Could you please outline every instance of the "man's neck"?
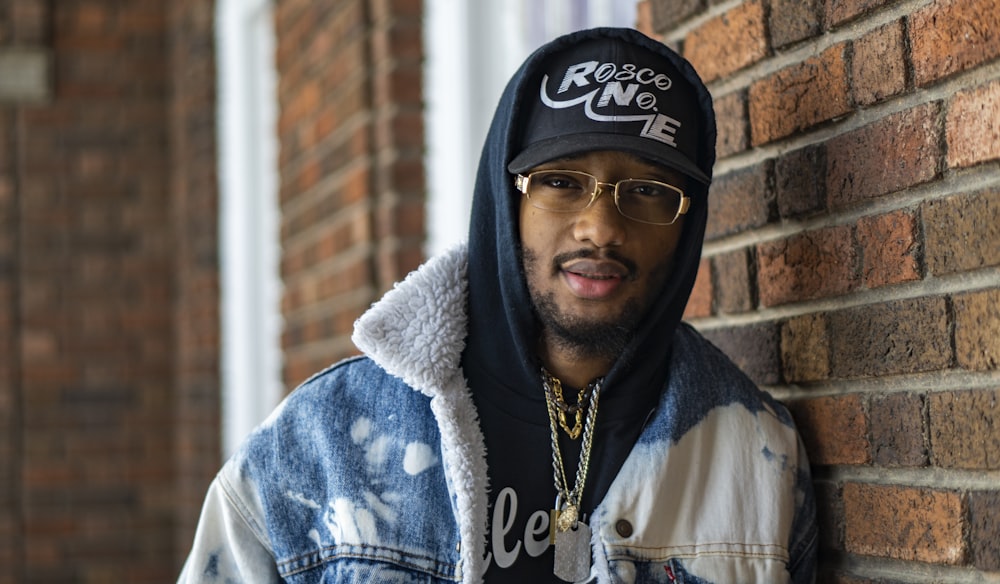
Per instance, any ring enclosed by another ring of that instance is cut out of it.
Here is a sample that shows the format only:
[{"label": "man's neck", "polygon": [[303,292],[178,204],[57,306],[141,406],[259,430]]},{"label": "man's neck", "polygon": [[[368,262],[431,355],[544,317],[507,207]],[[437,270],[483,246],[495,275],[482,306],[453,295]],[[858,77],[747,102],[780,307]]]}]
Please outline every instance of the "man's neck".
[{"label": "man's neck", "polygon": [[539,344],[539,357],[543,365],[550,374],[558,379],[565,385],[576,388],[582,388],[597,378],[606,375],[615,361],[602,356],[584,354],[580,351],[558,342],[548,342],[544,339]]}]

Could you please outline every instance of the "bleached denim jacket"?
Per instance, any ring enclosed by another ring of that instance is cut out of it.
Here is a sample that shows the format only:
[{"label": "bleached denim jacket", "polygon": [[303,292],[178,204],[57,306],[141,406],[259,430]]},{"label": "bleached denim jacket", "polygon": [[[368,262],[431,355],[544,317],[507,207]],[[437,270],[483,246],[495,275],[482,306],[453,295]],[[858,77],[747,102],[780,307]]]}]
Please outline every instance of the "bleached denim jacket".
[{"label": "bleached denim jacket", "polygon": [[[487,554],[487,487],[484,445],[473,402],[459,363],[465,335],[465,249],[460,248],[432,260],[396,287],[357,322],[354,340],[367,356],[341,362],[313,377],[292,393],[222,469],[209,490],[191,552],[180,582],[480,582]],[[806,459],[787,411],[756,388],[720,353],[686,325],[676,335],[669,383],[659,406],[591,520],[594,567],[590,579],[605,583],[633,582],[804,583],[813,579],[816,543],[813,498]]]}]

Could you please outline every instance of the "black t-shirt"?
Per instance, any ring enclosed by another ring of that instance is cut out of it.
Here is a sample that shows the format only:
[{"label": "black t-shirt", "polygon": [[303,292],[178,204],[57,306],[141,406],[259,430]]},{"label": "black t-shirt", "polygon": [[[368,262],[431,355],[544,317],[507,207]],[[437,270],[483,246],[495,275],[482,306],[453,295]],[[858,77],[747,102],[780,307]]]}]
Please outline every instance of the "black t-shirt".
[{"label": "black t-shirt", "polygon": [[[549,543],[549,511],[555,507],[557,493],[554,480],[550,428],[540,374],[536,387],[516,391],[499,384],[491,384],[491,391],[478,391],[473,384],[473,393],[485,439],[490,482],[486,582],[535,581],[553,573],[554,549]],[[658,392],[648,392],[643,396],[616,395],[612,388],[605,387],[599,400],[590,464],[582,499],[581,514],[588,522],[590,514],[603,497],[635,442],[655,404]],[[583,437],[571,440],[561,428],[558,432],[565,473],[572,489],[575,480]],[[564,387],[565,395],[576,395],[577,389]]]}]

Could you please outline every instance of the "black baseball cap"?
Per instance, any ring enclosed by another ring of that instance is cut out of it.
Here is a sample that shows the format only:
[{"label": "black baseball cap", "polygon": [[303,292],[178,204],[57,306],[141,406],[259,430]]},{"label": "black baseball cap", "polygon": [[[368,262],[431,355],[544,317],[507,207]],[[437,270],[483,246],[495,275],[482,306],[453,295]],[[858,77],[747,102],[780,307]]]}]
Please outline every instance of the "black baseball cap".
[{"label": "black baseball cap", "polygon": [[[555,53],[543,61],[537,74],[528,82],[528,102],[523,120],[518,152],[508,166],[510,173],[521,173],[547,161],[598,150],[624,151],[670,167],[706,185],[712,180],[697,164],[704,123],[699,97],[690,79],[666,56],[622,38],[592,38]],[[690,69],[694,82],[701,83]]]}]

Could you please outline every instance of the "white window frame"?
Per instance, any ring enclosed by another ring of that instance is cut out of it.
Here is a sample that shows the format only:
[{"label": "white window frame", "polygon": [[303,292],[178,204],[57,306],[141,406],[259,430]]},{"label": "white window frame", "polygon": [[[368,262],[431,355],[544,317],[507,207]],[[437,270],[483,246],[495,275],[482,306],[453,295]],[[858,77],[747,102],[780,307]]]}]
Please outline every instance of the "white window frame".
[{"label": "white window frame", "polygon": [[424,29],[425,51],[426,150],[425,164],[428,188],[426,254],[434,255],[467,238],[473,186],[482,146],[500,94],[512,74],[535,48],[560,35],[576,29],[600,26],[635,26],[637,2],[633,0],[522,0],[498,2],[468,2],[464,0],[426,0]]},{"label": "white window frame", "polygon": [[280,299],[282,289],[279,270],[280,252],[276,119],[277,100],[272,0],[219,0],[216,16],[219,134],[221,344],[222,412],[222,455],[229,457],[250,431],[266,417],[283,396]]}]

